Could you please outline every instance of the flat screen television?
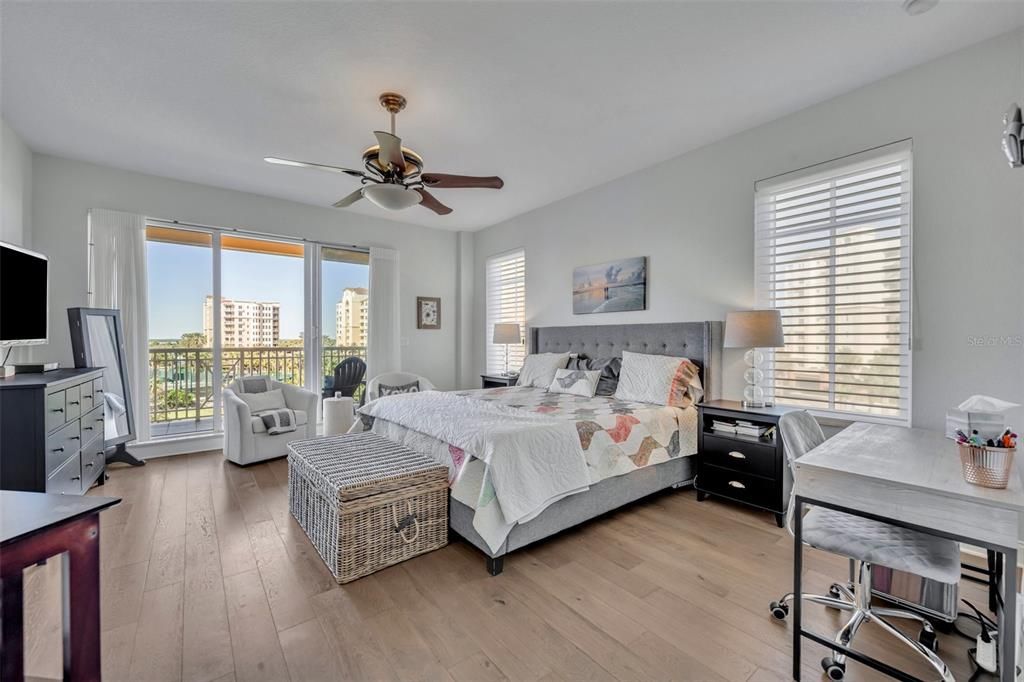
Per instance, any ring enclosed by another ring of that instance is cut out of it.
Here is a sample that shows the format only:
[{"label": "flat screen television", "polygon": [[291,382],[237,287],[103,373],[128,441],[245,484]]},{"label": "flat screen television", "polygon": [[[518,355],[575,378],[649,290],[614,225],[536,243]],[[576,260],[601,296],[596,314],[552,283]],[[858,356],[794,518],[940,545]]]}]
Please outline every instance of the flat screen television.
[{"label": "flat screen television", "polygon": [[0,242],[0,346],[42,344],[48,342],[48,260],[46,256],[5,242]]}]

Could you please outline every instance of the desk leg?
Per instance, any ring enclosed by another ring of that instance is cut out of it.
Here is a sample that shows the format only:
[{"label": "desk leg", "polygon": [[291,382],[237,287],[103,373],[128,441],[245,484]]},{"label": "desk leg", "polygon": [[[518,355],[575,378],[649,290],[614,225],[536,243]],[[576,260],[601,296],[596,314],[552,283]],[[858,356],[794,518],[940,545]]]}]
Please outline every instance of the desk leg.
[{"label": "desk leg", "polygon": [[101,680],[100,643],[100,628],[99,518],[97,513],[71,524],[68,551],[62,555],[63,571],[63,619],[64,675],[66,680],[97,681]]},{"label": "desk leg", "polygon": [[799,681],[801,668],[802,620],[802,548],[802,499],[797,495],[792,502],[794,506],[792,519],[794,539],[793,580],[793,619],[792,623],[793,631],[792,656],[793,664],[793,680]]},{"label": "desk leg", "polygon": [[0,611],[0,657],[0,679],[20,680],[24,677],[23,642],[23,579],[21,567],[18,566],[2,577],[2,611]]},{"label": "desk leg", "polygon": [[999,653],[1000,679],[1004,682],[1013,682],[1016,677],[1016,606],[1017,588],[1016,583],[1017,551],[1012,549],[1004,553],[1003,558],[1002,586],[1003,606],[999,620]]}]

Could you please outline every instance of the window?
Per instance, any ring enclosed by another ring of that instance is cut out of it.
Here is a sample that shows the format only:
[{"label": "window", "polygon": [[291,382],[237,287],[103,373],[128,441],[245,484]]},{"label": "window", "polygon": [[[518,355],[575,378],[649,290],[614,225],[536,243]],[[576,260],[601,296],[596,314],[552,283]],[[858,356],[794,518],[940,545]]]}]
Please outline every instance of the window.
[{"label": "window", "polygon": [[[489,258],[486,264],[486,370],[490,373],[498,373],[506,371],[506,345],[492,343],[494,325],[500,323],[519,323],[521,331],[525,334],[525,251],[518,250]],[[508,358],[508,367],[512,372],[522,366],[526,350],[525,343],[507,346]]]},{"label": "window", "polygon": [[912,157],[908,141],[758,183],[755,192],[755,270],[758,307],[780,309],[787,345],[770,353],[766,371],[768,389],[778,403],[803,406],[820,413],[905,423],[910,422],[911,255]]}]

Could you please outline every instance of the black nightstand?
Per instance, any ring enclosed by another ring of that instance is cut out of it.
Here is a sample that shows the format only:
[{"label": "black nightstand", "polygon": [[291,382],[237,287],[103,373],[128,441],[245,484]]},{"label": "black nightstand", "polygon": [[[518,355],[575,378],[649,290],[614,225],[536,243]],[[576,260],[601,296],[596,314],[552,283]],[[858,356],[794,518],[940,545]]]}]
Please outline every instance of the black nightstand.
[{"label": "black nightstand", "polygon": [[[790,494],[791,480],[785,458],[781,435],[777,427],[779,418],[790,409],[781,407],[747,408],[737,401],[716,400],[699,405],[698,460],[698,473],[694,484],[700,501],[712,496],[729,499],[772,512],[779,527],[783,527],[785,514]],[[713,430],[712,425],[714,421],[734,423],[738,420],[769,427],[771,431],[760,437]]]},{"label": "black nightstand", "polygon": [[481,374],[481,387],[485,389],[490,388],[513,386],[515,385],[519,375],[510,375],[512,376],[497,374]]}]

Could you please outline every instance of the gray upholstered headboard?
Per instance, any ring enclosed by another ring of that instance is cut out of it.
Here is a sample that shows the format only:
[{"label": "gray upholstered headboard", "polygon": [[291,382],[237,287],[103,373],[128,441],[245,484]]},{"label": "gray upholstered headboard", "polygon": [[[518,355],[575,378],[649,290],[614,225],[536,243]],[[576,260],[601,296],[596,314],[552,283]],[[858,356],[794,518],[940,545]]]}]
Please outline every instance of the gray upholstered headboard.
[{"label": "gray upholstered headboard", "polygon": [[659,323],[623,325],[599,325],[529,328],[529,353],[562,352],[576,352],[594,358],[621,357],[623,350],[688,358],[701,368],[701,380],[705,390],[705,401],[721,397],[721,375],[722,321],[706,321],[699,322]]}]

